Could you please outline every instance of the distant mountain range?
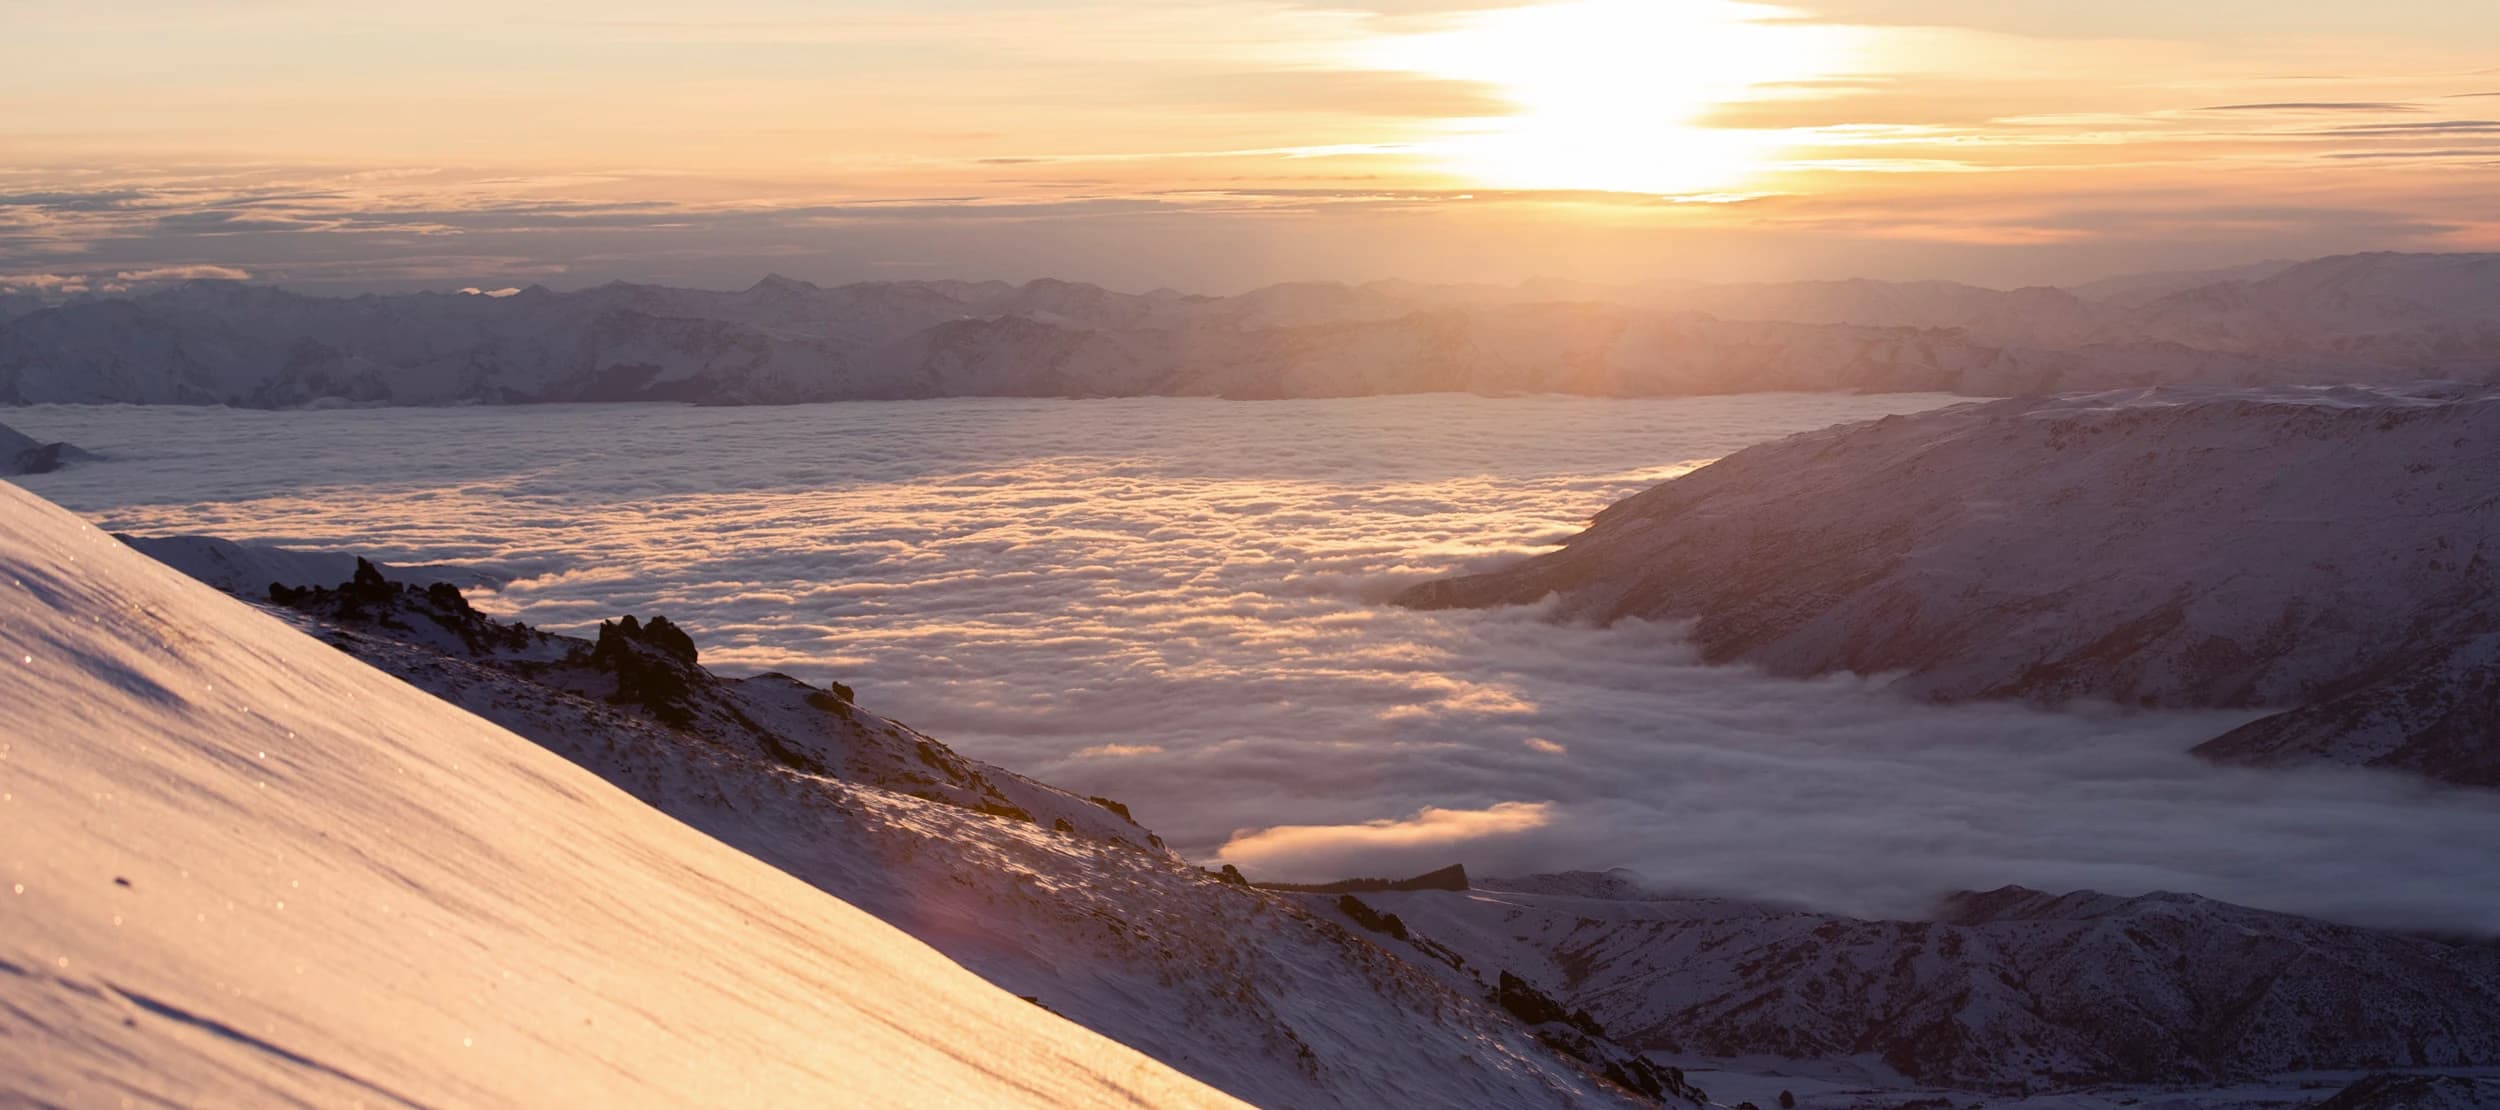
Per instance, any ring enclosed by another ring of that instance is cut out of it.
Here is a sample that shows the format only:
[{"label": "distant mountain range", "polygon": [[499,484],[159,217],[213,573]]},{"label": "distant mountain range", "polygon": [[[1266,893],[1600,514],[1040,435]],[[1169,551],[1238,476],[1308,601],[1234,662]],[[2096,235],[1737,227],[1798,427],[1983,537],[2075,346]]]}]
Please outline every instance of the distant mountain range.
[{"label": "distant mountain range", "polygon": [[317,297],[236,282],[192,282],[151,293],[39,307],[22,298],[0,306],[0,403],[109,402],[256,406],[651,401],[739,404],[964,396],[1121,396],[1322,397],[1448,391],[1646,396],[1784,390],[1945,391],[1991,396],[2174,383],[2268,384],[2500,378],[2500,255],[2363,254],[2208,274],[2152,275],[2082,288],[2000,291],[1942,282],[1665,283],[1631,288],[1542,281],[1514,286],[1292,283],[1227,297],[1120,293],[1067,281],[866,283],[827,288],[775,276],[734,294],[618,283],[573,292],[451,293]]},{"label": "distant mountain range", "polygon": [[2500,740],[2491,725],[2500,690],[2500,389],[2449,384],[2401,388],[2161,389],[1987,402],[1827,429],[1748,449],[1611,506],[1560,550],[1487,574],[1428,583],[1400,599],[1419,608],[1523,603],[1559,593],[1564,610],[1595,618],[1693,618],[1693,639],[1707,657],[1801,676],[1836,671],[1898,675],[1894,688],[1933,699],[2103,700],[2136,705],[2298,709],[2253,723],[2199,750],[2212,758],[2263,763],[2337,762],[2405,769],[2460,783],[2500,786]]}]

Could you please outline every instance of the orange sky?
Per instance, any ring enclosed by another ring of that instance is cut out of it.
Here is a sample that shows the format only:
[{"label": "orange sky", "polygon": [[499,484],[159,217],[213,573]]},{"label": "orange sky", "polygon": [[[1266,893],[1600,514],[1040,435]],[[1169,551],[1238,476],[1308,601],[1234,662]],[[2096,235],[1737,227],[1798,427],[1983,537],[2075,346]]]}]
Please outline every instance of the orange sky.
[{"label": "orange sky", "polygon": [[389,288],[539,281],[562,287],[619,277],[735,287],[770,269],[813,279],[1052,276],[1222,292],[1278,280],[1865,276],[1954,278],[2007,285],[2361,249],[2500,249],[2500,7],[2485,0],[2024,2],[2020,0],[1560,0],[1552,3],[1314,0],[940,0],[936,2],[469,0],[350,13],[307,0],[69,2],[0,0],[0,286],[99,287],[146,273],[240,273],[306,287]]}]

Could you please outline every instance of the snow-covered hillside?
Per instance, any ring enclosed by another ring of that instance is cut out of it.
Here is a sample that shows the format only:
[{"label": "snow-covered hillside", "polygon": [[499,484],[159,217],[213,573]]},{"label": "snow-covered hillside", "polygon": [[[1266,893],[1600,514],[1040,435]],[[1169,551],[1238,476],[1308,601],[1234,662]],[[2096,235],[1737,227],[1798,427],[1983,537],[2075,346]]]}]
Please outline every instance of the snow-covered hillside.
[{"label": "snow-covered hillside", "polygon": [[2468,650],[2500,617],[2500,391],[2435,384],[2404,389],[2158,390],[2001,401],[1825,430],[1746,450],[1610,507],[1561,550],[1494,573],[1429,584],[1404,595],[1408,605],[1449,607],[1528,602],[1558,592],[1565,611],[1597,618],[1693,618],[1693,639],[1712,660],[1750,662],[1780,673],[1899,673],[1899,688],[1932,698],[2086,698],[2172,706],[2278,707],[2329,698],[2350,721],[2369,720],[2370,740],[2313,712],[2231,752],[2385,763],[2466,781],[2488,781],[2495,756],[2487,717],[2449,718],[2488,693],[2489,655]]},{"label": "snow-covered hillside", "polygon": [[534,287],[506,297],[434,293],[325,299],[235,283],[197,282],[132,297],[86,299],[0,321],[0,403],[107,401],[231,405],[667,400],[730,404],[971,395],[1313,397],[1459,390],[1636,396],[1789,390],[1952,391],[1986,396],[2173,383],[2273,384],[2403,380],[2432,375],[2491,380],[2500,366],[2500,255],[2353,255],[2149,294],[2098,300],[2055,289],[1991,290],[1949,283],[1856,281],[1616,287],[1545,282],[1511,286],[1298,283],[1227,297],[1121,293],[1065,281],[872,283],[826,288],[775,276],[734,294],[617,283],[565,294]]},{"label": "snow-covered hillside", "polygon": [[2500,948],[2388,934],[2247,909],[2178,893],[2126,898],[2084,893],[2055,896],[2014,888],[1951,898],[1934,921],[1865,921],[1730,900],[1649,895],[1619,874],[1577,874],[1478,883],[1478,889],[1303,896],[1313,908],[1356,925],[1396,918],[1385,944],[1457,981],[1493,987],[1507,974],[1594,1020],[1627,1044],[1676,1057],[1766,1057],[1834,1060],[1871,1054],[1916,1083],[1993,1093],[2042,1092],[2115,1083],[2217,1085],[2290,1071],[2403,1067],[2452,1068],[2500,1064]]},{"label": "snow-covered hillside", "polygon": [[[703,669],[694,636],[663,619],[612,621],[592,643],[487,620],[449,587],[405,588],[368,567],[337,587],[265,589],[291,621],[352,655],[545,746],[685,823],[902,928],[1004,988],[1256,1104],[1318,1108],[1387,1105],[1601,1106],[1635,1101],[1540,1041],[1533,1031],[1279,896],[1226,881],[1176,859],[1115,800],[1078,797],[955,753],[931,738],[855,704],[845,688],[815,688],[776,673],[730,680]],[[219,550],[199,543],[155,546],[175,560]]]},{"label": "snow-covered hillside", "polygon": [[531,743],[412,688],[157,563],[10,485],[0,487],[0,994],[0,1101],[36,1104],[529,1104],[1234,1105],[1227,1097],[988,984],[887,924],[657,812]]}]

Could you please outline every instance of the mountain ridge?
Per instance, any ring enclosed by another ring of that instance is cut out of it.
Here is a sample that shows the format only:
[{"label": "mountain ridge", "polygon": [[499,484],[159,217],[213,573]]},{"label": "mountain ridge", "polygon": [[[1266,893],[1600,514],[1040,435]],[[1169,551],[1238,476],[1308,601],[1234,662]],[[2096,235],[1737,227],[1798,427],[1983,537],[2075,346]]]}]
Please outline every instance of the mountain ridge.
[{"label": "mountain ridge", "polygon": [[2003,291],[1939,282],[1836,281],[1741,285],[1678,283],[1612,287],[1546,282],[1511,286],[1297,283],[1227,297],[1122,293],[1067,281],[862,283],[825,287],[773,275],[735,293],[617,282],[565,293],[534,285],[507,296],[435,292],[324,298],[238,282],[194,281],[147,293],[76,301],[0,319],[0,403],[220,404],[242,406],[650,401],[743,404],[952,396],[1211,396],[1250,399],[1450,391],[1646,396],[1784,390],[1941,391],[1990,396],[2177,383],[2290,384],[2425,377],[2500,378],[2500,256],[2379,254],[2318,259],[2134,299],[2096,300],[2048,287]]},{"label": "mountain ridge", "polygon": [[2260,763],[2343,762],[2398,767],[2461,783],[2491,784],[2500,749],[2467,709],[2496,687],[2487,631],[2500,617],[2500,455],[2500,389],[2433,382],[2404,388],[2125,391],[1977,403],[1812,432],[1747,449],[1610,506],[1560,549],[1489,573],[1425,583],[1397,600],[1421,609],[1519,604],[1558,594],[1561,613],[1593,619],[1689,619],[1704,658],[1803,676],[1841,671],[1890,676],[1893,689],[1933,700],[2013,699],[2287,711],[2200,749],[2208,757]]}]

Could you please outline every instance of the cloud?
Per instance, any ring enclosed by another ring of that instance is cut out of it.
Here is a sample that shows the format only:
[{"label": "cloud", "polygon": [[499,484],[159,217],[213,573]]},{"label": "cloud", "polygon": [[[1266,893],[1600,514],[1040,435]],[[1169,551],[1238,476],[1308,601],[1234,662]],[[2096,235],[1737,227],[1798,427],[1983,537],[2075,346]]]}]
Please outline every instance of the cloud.
[{"label": "cloud", "polygon": [[211,280],[246,281],[253,277],[248,271],[235,267],[201,264],[192,264],[119,271],[114,276],[115,281],[127,283],[166,281]]},{"label": "cloud", "polygon": [[0,292],[25,292],[52,295],[86,292],[90,287],[89,279],[82,275],[43,273],[22,273],[18,274],[0,274]]},{"label": "cloud", "polygon": [[1381,861],[1446,858],[1486,840],[1512,836],[1546,827],[1554,808],[1551,803],[1505,802],[1474,811],[1425,807],[1406,819],[1383,819],[1348,825],[1289,825],[1237,832],[1217,851],[1217,858],[1261,873],[1348,874],[1355,868],[1380,865]]},{"label": "cloud", "polygon": [[1533,751],[1553,755],[1559,755],[1567,753],[1568,749],[1565,745],[1540,737],[1529,737],[1523,740],[1523,745]]},{"label": "cloud", "polygon": [[2482,120],[2444,120],[2362,125],[2349,125],[2333,128],[2316,134],[2340,136],[2411,136],[2432,137],[2449,134],[2485,134],[2500,133],[2500,121]]},{"label": "cloud", "polygon": [[[707,663],[733,673],[772,670],[853,685],[860,700],[980,757],[1080,793],[1115,797],[1192,858],[1211,859],[1245,829],[1354,829],[1263,854],[1253,873],[1316,880],[1461,863],[1483,873],[1626,865],[1672,885],[1870,913],[1921,914],[1945,891],[2017,883],[2050,889],[2189,890],[2259,906],[2380,923],[2500,930],[2500,870],[2456,845],[2500,842],[2500,804],[2367,771],[2274,772],[2206,766],[2184,752],[2247,716],[1917,704],[1851,676],[1801,682],[1701,664],[1677,625],[1630,622],[1603,629],[1557,623],[1539,609],[1420,614],[1381,605],[1396,588],[1456,569],[1486,567],[1566,537],[1606,504],[1658,482],[1661,468],[1800,430],[1954,401],[1945,397],[1792,396],[1625,400],[1433,396],[1321,401],[983,399],[759,409],[609,406],[290,412],[43,407],[12,412],[13,427],[98,450],[116,461],[21,480],[118,530],[201,532],[359,550],[400,562],[492,562],[519,576],[479,605],[578,635],[623,612],[664,613],[693,630]],[[1521,802],[1547,804],[1534,827],[1485,819]]]},{"label": "cloud", "polygon": [[1242,112],[1296,112],[1392,118],[1477,117],[1506,115],[1516,107],[1491,86],[1482,83],[1380,71],[1281,69],[1260,71],[1193,74],[1163,79],[1156,84],[1154,102],[1170,107]]},{"label": "cloud", "polygon": [[1077,758],[1128,758],[1163,754],[1164,749],[1160,745],[1148,744],[1102,744],[1080,749],[1074,753]]},{"label": "cloud", "polygon": [[2208,112],[2292,112],[2296,113],[2319,112],[2406,112],[2422,110],[2416,105],[2398,102],[2372,101],[2368,102],[2283,102],[2219,105],[2196,109]]}]

